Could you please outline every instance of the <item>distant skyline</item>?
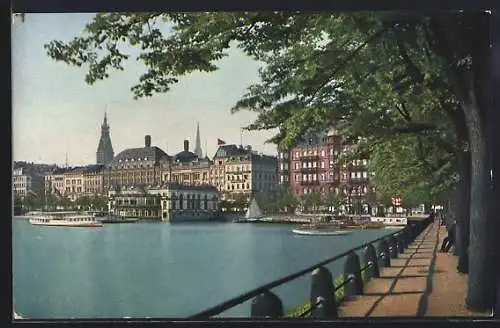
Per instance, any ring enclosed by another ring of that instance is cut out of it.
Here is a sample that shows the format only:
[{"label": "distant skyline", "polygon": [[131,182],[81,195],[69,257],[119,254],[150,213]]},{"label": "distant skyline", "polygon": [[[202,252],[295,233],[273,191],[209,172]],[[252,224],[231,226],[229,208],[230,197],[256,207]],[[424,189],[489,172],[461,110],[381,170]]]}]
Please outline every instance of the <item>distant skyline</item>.
[{"label": "distant skyline", "polygon": [[[151,135],[152,145],[160,147],[170,155],[182,151],[184,138],[190,140],[190,150],[194,151],[196,126],[199,121],[202,150],[211,158],[217,149],[217,137],[231,144],[240,144],[240,128],[253,122],[258,114],[248,111],[231,114],[230,109],[245,93],[247,87],[258,80],[259,63],[234,48],[229,51],[229,56],[220,62],[218,71],[211,73],[193,73],[184,77],[167,94],[159,94],[147,99],[134,100],[130,89],[143,71],[143,66],[133,58],[138,51],[132,48],[126,48],[131,57],[125,66],[125,71],[112,73],[110,78],[90,86],[84,82],[86,67],[73,67],[53,60],[46,55],[43,45],[53,40],[67,41],[81,34],[85,24],[91,20],[94,14],[27,14],[24,23],[18,20],[12,25],[12,50],[13,160],[40,163],[64,165],[67,157],[69,166],[95,164],[101,126],[106,110],[115,155],[126,149],[144,146],[144,135]],[[244,131],[242,140],[244,145],[250,144],[257,151],[272,155],[276,155],[276,145],[264,144],[277,131]]]}]

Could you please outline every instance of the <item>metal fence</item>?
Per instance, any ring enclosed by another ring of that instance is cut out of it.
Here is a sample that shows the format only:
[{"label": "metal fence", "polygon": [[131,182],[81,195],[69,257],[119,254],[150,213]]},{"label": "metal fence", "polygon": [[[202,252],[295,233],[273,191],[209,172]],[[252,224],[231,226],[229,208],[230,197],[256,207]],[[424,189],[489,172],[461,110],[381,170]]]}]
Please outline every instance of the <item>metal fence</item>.
[{"label": "metal fence", "polygon": [[[266,284],[194,315],[189,319],[206,319],[219,314],[252,299],[250,317],[259,318],[265,317],[272,318],[280,318],[285,317],[282,300],[270,290],[280,286],[305,275],[311,272],[311,289],[309,305],[304,307],[302,313],[296,313],[293,317],[302,317],[309,316],[319,319],[333,319],[338,317],[337,307],[346,297],[363,294],[363,285],[366,280],[379,277],[379,268],[391,266],[391,260],[398,257],[433,220],[431,216],[419,222],[408,224],[405,228],[373,240],[302,270]],[[331,272],[324,266],[346,257],[344,264],[343,281],[335,286]],[[363,249],[363,262],[355,252]],[[343,288],[343,297],[335,297],[335,293]]]}]

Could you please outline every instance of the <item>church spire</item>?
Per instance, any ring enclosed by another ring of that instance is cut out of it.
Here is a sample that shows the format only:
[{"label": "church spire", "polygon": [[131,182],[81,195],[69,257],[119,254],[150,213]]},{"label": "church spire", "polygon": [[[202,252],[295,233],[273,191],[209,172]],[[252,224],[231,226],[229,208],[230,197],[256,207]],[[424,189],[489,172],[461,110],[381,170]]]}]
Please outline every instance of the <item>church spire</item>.
[{"label": "church spire", "polygon": [[201,147],[201,143],[199,127],[199,121],[197,124],[196,136],[196,140],[194,152],[198,157],[198,158],[202,158],[203,156],[203,152]]},{"label": "church spire", "polygon": [[101,136],[99,141],[97,150],[96,155],[96,163],[105,165],[110,163],[114,157],[114,153],[113,148],[111,142],[109,127],[107,120],[107,111],[105,110],[103,123],[101,126]]}]

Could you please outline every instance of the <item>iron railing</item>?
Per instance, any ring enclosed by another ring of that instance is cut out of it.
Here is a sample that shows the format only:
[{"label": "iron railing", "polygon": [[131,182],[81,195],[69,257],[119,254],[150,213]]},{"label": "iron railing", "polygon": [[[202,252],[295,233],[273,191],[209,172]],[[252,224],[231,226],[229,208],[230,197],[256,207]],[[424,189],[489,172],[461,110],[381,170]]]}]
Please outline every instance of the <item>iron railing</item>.
[{"label": "iron railing", "polygon": [[[278,318],[284,316],[281,299],[269,290],[285,284],[309,273],[313,274],[312,278],[310,307],[297,317],[302,317],[310,314],[317,318],[337,318],[337,306],[347,297],[351,295],[362,294],[364,280],[379,276],[379,267],[390,267],[390,258],[397,258],[398,254],[403,252],[432,221],[433,217],[429,217],[419,222],[409,224],[404,228],[356,247],[297,272],[263,285],[245,293],[191,316],[190,319],[206,319],[220,314],[247,301],[252,300],[251,317],[273,317]],[[344,280],[339,286],[334,286],[331,274],[324,266],[347,256],[344,268]],[[336,300],[334,295],[340,288],[345,288],[343,299]],[[361,265],[356,251],[364,249],[364,266]],[[377,251],[373,245],[379,241]],[[361,278],[362,273],[365,273],[365,279]]]}]

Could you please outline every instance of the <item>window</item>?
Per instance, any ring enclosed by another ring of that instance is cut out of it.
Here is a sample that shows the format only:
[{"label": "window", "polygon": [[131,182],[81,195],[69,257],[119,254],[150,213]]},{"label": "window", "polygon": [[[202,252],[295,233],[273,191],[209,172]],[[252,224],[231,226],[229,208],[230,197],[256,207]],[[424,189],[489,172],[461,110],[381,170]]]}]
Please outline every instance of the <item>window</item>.
[{"label": "window", "polygon": [[325,151],[323,150],[321,150],[321,156],[324,157],[325,155]]},{"label": "window", "polygon": [[325,168],[325,162],[321,162],[320,166],[321,164],[321,168]]},{"label": "window", "polygon": [[368,172],[363,172],[363,178],[368,178]]},{"label": "window", "polygon": [[302,177],[302,181],[308,181],[307,176],[305,173]]},{"label": "window", "polygon": [[300,175],[296,174],[295,177],[295,181],[298,182],[300,181]]}]

